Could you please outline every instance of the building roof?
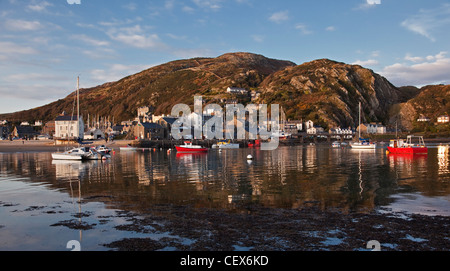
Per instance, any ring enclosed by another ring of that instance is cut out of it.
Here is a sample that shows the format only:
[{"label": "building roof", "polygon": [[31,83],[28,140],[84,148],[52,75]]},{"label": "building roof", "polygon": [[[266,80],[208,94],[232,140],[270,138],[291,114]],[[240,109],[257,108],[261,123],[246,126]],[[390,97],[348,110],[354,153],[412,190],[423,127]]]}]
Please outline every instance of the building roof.
[{"label": "building roof", "polygon": [[58,116],[55,121],[76,121],[78,120],[78,116],[64,115],[62,116]]},{"label": "building roof", "polygon": [[33,127],[29,126],[16,126],[17,132],[19,135],[26,134],[37,134],[37,132],[35,131]]},{"label": "building roof", "polygon": [[142,126],[147,129],[162,129],[164,128],[160,125],[156,123],[149,123],[145,122],[147,123],[139,123],[136,125],[141,126]]},{"label": "building roof", "polygon": [[166,122],[170,124],[172,124],[179,118],[173,117],[163,117],[162,119]]}]

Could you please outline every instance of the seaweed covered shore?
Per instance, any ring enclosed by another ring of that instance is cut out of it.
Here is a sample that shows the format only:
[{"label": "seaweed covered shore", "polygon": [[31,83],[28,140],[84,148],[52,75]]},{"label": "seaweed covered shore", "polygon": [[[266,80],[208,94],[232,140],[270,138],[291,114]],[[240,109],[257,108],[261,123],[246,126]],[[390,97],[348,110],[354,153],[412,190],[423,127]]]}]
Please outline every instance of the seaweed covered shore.
[{"label": "seaweed covered shore", "polygon": [[314,207],[301,209],[275,209],[259,207],[253,207],[243,211],[229,211],[213,209],[201,209],[188,206],[174,206],[158,205],[142,214],[138,215],[128,212],[121,212],[121,216],[126,218],[129,223],[117,226],[119,230],[130,231],[149,234],[149,238],[127,238],[103,245],[113,250],[134,251],[151,251],[164,250],[187,251],[345,251],[368,250],[367,243],[372,240],[378,241],[383,251],[450,251],[450,217],[379,213],[344,213],[337,211],[321,211]]}]

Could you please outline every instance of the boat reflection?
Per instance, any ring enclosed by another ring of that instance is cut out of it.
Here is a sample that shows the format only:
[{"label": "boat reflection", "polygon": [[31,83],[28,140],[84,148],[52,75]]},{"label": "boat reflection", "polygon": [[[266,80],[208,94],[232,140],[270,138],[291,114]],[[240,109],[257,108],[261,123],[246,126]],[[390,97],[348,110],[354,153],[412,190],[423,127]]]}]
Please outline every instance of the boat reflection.
[{"label": "boat reflection", "polygon": [[207,153],[181,153],[177,152],[176,155],[177,160],[184,162],[192,162],[192,161],[194,158],[205,157],[209,154]]}]

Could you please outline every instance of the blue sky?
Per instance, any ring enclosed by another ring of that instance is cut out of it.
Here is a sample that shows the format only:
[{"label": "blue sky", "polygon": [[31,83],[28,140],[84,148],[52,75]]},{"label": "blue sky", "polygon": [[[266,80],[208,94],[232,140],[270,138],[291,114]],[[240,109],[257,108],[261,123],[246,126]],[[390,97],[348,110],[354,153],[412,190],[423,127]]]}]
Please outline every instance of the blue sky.
[{"label": "blue sky", "polygon": [[90,87],[122,78],[153,66],[174,60],[196,57],[216,57],[227,52],[251,52],[278,59],[289,60],[299,64],[321,58],[326,58],[351,64],[359,64],[383,75],[396,86],[411,85],[420,86],[439,83],[450,84],[450,2],[438,0],[355,0],[347,1],[325,0],[308,1],[298,0],[161,0],[157,1],[89,0],[0,0],[0,114],[33,108],[65,97],[76,88],[76,76],[80,76],[81,88]]}]

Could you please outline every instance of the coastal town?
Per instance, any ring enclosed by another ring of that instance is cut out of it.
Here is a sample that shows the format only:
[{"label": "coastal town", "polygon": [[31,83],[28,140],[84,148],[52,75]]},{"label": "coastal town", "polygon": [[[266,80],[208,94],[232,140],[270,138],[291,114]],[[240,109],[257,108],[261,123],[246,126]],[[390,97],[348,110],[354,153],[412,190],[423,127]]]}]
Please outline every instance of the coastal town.
[{"label": "coastal town", "polygon": [[[153,106],[145,106],[137,109],[135,119],[116,123],[109,117],[94,115],[87,115],[85,120],[82,116],[70,115],[64,112],[49,122],[36,121],[32,123],[25,121],[16,124],[3,119],[0,123],[0,140],[53,140],[55,145],[65,144],[69,141],[93,141],[104,140],[108,141],[118,139],[133,140],[137,142],[168,140],[174,140],[172,133],[172,126],[178,117],[163,114],[158,116],[152,113]],[[281,139],[301,139],[302,143],[309,139],[315,141],[320,140],[328,142],[332,140],[349,141],[353,140],[358,132],[367,137],[378,135],[397,136],[399,131],[396,127],[386,126],[379,122],[363,123],[356,127],[335,127],[327,129],[316,124],[311,120],[287,120],[282,117],[279,126],[279,131],[272,131],[273,136],[277,136]],[[416,123],[431,124],[435,126],[449,125],[450,119],[448,115],[439,116],[433,124],[431,119],[421,114]],[[211,117],[210,112],[204,111],[202,115],[194,112],[187,117],[193,121],[201,120],[202,128]],[[234,123],[237,128],[242,128],[246,130],[246,140],[249,140],[248,129],[248,116],[244,123],[238,122],[234,115]],[[227,93],[247,94],[247,90],[240,88],[228,88]],[[186,135],[184,139],[205,139],[205,137],[195,138],[193,127],[190,136]]]}]

